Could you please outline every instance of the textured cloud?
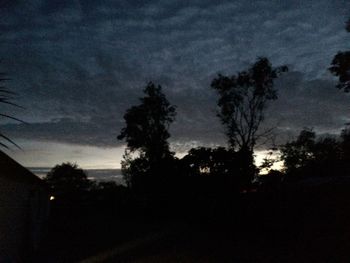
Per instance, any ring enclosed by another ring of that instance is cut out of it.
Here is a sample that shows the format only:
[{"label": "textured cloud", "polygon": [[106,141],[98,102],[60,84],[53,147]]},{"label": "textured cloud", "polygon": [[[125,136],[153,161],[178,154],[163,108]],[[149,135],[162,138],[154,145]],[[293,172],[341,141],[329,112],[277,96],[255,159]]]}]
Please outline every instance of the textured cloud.
[{"label": "textured cloud", "polygon": [[180,150],[195,144],[221,144],[225,142],[222,128],[215,115],[215,93],[209,89],[210,81],[217,73],[232,74],[247,67],[259,56],[268,56],[274,65],[288,64],[292,71],[276,83],[280,90],[280,99],[272,104],[266,117],[266,126],[276,126],[280,134],[294,134],[305,126],[311,126],[322,132],[337,132],[348,119],[348,97],[333,88],[334,82],[326,70],[336,51],[347,49],[350,39],[344,28],[344,22],[347,18],[350,4],[345,1],[215,1],[204,0],[187,2],[183,1],[48,1],[40,0],[27,1],[6,1],[0,7],[0,56],[2,60],[0,70],[8,73],[12,79],[7,85],[20,94],[17,101],[27,109],[5,109],[30,123],[24,124],[4,123],[0,128],[15,138],[108,147],[117,146],[116,136],[123,125],[122,116],[126,109],[137,102],[137,98],[142,96],[142,89],[149,80],[162,84],[165,92],[171,102],[178,106],[177,120],[171,127],[173,146]]}]

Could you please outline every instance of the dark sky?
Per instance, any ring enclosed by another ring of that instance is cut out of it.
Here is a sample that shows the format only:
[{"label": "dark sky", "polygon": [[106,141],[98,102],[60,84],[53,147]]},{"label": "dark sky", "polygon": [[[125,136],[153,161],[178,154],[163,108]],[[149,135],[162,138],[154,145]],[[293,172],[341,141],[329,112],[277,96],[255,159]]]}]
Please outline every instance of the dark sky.
[{"label": "dark sky", "polygon": [[2,108],[2,110],[28,122],[28,124],[9,123],[5,120],[1,121],[0,129],[22,146],[22,150],[12,150],[7,153],[28,166],[50,166],[62,161],[76,161],[84,167],[118,167],[123,150],[116,137],[123,125],[122,117],[126,109],[135,104],[147,82],[151,80],[162,85],[169,100],[178,107],[177,121],[171,126],[172,147],[180,153],[192,146],[224,144],[225,140],[220,124],[215,115],[216,94],[209,88],[211,80],[219,73],[233,74],[248,67],[259,56],[267,56],[274,66],[287,64],[291,71],[276,82],[280,99],[272,104],[266,116],[266,126],[276,126],[280,138],[289,138],[297,133],[304,127],[312,127],[320,133],[337,133],[350,119],[350,98],[335,88],[335,79],[326,71],[333,57],[340,50],[347,50],[350,45],[350,35],[344,30],[344,24],[350,13],[350,2],[338,0],[232,1],[170,1],[161,1],[23,0],[1,0],[0,5],[0,71],[7,73],[12,80],[6,85],[19,94],[16,102],[27,109]]}]

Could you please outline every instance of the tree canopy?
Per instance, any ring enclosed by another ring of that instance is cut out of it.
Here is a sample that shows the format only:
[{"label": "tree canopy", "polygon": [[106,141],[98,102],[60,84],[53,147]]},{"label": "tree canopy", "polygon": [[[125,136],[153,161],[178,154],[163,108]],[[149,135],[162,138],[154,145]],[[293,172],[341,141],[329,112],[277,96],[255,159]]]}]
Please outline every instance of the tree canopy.
[{"label": "tree canopy", "polygon": [[251,155],[247,155],[243,152],[237,152],[231,148],[229,149],[222,147],[213,148],[199,147],[197,148],[192,148],[181,160],[183,168],[185,174],[194,177],[211,177],[215,181],[225,179],[223,180],[232,187],[231,191],[236,189],[249,187],[257,170],[253,163],[252,157]]},{"label": "tree canopy", "polygon": [[300,133],[296,140],[287,143],[281,147],[281,159],[284,163],[284,169],[286,173],[294,173],[298,169],[306,166],[308,162],[314,158],[313,151],[315,144],[316,133],[311,130],[304,129]]},{"label": "tree canopy", "polygon": [[336,56],[333,59],[333,60],[329,69],[332,74],[337,77],[338,77],[338,84],[335,86],[345,92],[349,92],[350,90],[350,51],[345,51],[343,52],[338,52]]},{"label": "tree canopy", "polygon": [[126,139],[127,147],[131,152],[138,151],[149,161],[161,159],[170,154],[169,145],[167,140],[170,136],[168,129],[169,125],[173,122],[176,114],[176,110],[175,106],[171,105],[162,92],[162,89],[160,85],[157,86],[150,81],[144,90],[145,96],[146,97],[140,98],[141,104],[136,106],[134,106],[127,110],[124,116],[126,126],[122,129],[118,139],[121,140]]},{"label": "tree canopy", "polygon": [[[350,90],[350,51],[339,51],[334,57],[331,63],[331,67],[329,67],[329,71],[335,76],[338,77],[338,84],[335,86],[345,92],[349,92]],[[350,18],[346,23],[345,28],[347,32],[350,32]]]},{"label": "tree canopy", "polygon": [[87,190],[90,184],[86,174],[82,169],[78,167],[78,165],[67,162],[54,166],[51,170],[47,175],[45,179],[51,190],[53,195],[63,198],[71,199],[75,197],[79,197],[79,196],[83,191]]},{"label": "tree canopy", "polygon": [[283,72],[285,72],[289,69],[285,66],[273,68],[271,64],[267,58],[259,58],[248,70],[239,72],[235,75],[229,76],[220,75],[211,82],[211,87],[218,92],[219,96],[217,104],[219,108],[218,116],[226,129],[226,134],[228,138],[230,147],[236,149],[244,149],[252,152],[257,140],[264,134],[257,134],[260,125],[264,118],[264,112],[269,101],[277,99],[277,91],[274,86],[274,80]]},{"label": "tree canopy", "polygon": [[[149,177],[159,175],[165,162],[166,163],[173,158],[173,154],[170,150],[168,140],[170,136],[168,129],[170,124],[174,121],[176,113],[176,109],[167,99],[163,93],[160,85],[155,85],[150,81],[144,90],[145,96],[140,99],[140,104],[132,107],[126,111],[124,118],[126,125],[122,130],[118,138],[120,140],[126,139],[127,147],[122,164],[122,170],[125,178],[129,185],[133,186],[143,184],[152,181]],[[136,152],[139,155],[135,158],[131,155]]]},{"label": "tree canopy", "polygon": [[284,171],[287,177],[294,178],[298,178],[314,176],[320,177],[321,176],[335,176],[348,175],[350,170],[349,159],[350,161],[350,138],[348,129],[344,129],[340,137],[330,136],[323,136],[317,137],[315,132],[311,130],[303,129],[295,140],[287,143],[281,147],[281,159],[284,164]]}]

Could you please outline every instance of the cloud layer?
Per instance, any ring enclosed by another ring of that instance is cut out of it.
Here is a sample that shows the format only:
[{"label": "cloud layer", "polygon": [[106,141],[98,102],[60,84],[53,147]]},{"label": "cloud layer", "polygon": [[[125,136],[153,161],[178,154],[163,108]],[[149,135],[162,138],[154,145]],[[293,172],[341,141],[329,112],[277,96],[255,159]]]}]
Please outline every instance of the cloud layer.
[{"label": "cloud layer", "polygon": [[293,135],[305,126],[311,126],[322,132],[337,132],[348,120],[349,98],[334,88],[334,81],[326,70],[336,51],[348,49],[350,39],[344,28],[344,23],[347,19],[350,4],[342,0],[330,1],[222,1],[214,3],[208,0],[194,1],[101,1],[23,0],[2,2],[0,6],[0,29],[2,33],[0,37],[0,70],[7,72],[12,79],[7,85],[19,94],[17,102],[24,106],[26,110],[6,108],[7,112],[26,120],[29,124],[3,123],[0,129],[15,138],[104,147],[118,146],[116,137],[123,125],[122,115],[142,94],[142,89],[149,80],[162,84],[164,91],[171,102],[177,106],[179,116],[171,128],[173,146],[180,151],[194,144],[224,144],[225,140],[221,126],[215,115],[216,94],[209,88],[211,79],[218,73],[232,74],[247,67],[259,56],[268,56],[275,66],[285,64],[292,70],[276,83],[280,91],[280,99],[272,104],[266,117],[266,125],[275,126],[280,134]]}]

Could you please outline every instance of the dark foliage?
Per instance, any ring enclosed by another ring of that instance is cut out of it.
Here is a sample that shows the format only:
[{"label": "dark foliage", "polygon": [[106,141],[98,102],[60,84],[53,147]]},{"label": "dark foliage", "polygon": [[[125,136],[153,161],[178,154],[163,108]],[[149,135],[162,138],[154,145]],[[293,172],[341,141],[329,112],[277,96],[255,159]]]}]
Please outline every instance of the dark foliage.
[{"label": "dark foliage", "polygon": [[280,171],[272,169],[267,174],[261,175],[258,178],[258,182],[259,190],[263,192],[278,192],[281,187],[282,182],[283,182],[284,175],[285,174]]},{"label": "dark foliage", "polygon": [[347,32],[350,32],[350,19],[348,19],[346,23],[346,26],[345,27]]},{"label": "dark foliage", "polygon": [[176,114],[175,107],[171,105],[162,92],[161,86],[157,86],[150,81],[144,90],[145,96],[139,100],[142,104],[129,108],[124,116],[126,124],[118,137],[119,140],[126,139],[127,147],[122,164],[122,170],[127,183],[136,190],[145,191],[153,191],[150,189],[161,189],[157,185],[167,179],[163,179],[169,174],[169,171],[173,171],[172,167],[174,162],[173,154],[169,148],[169,144],[167,140],[170,136],[168,129],[169,125],[173,122]]},{"label": "dark foliage", "polygon": [[[329,67],[329,71],[335,76],[338,77],[338,84],[335,86],[345,92],[349,92],[350,90],[350,51],[339,51],[335,56],[332,61],[331,63],[331,67]],[[350,32],[350,18],[346,23],[346,24],[345,28],[347,32]]]},{"label": "dark foliage", "polygon": [[345,51],[343,52],[338,52],[336,56],[334,57],[330,67],[329,70],[334,76],[338,77],[338,84],[335,86],[345,92],[349,92],[350,90],[350,51]]},{"label": "dark foliage", "polygon": [[282,146],[281,151],[281,158],[284,164],[285,172],[290,174],[294,172],[301,167],[305,167],[308,162],[313,158],[314,158],[313,153],[313,149],[315,142],[315,136],[316,136],[314,132],[310,130],[304,130],[300,132],[300,133],[297,139]]},{"label": "dark foliage", "polygon": [[[4,105],[8,105],[16,107],[21,107],[19,106],[13,102],[14,96],[17,94],[7,89],[3,84],[5,81],[10,80],[4,76],[5,75],[0,73],[0,104]],[[9,143],[12,145],[18,147],[16,148],[20,148],[16,143],[4,134],[0,132],[0,138],[4,141],[0,141],[0,146],[5,148],[7,149],[10,147],[5,143]],[[18,122],[24,123],[23,121],[10,115],[6,114],[2,110],[0,114],[0,117],[17,121]]]},{"label": "dark foliage", "polygon": [[52,168],[50,172],[47,175],[45,179],[50,188],[52,195],[54,195],[57,201],[72,202],[81,199],[83,194],[88,190],[90,186],[90,182],[87,178],[87,176],[85,172],[75,164],[69,163],[63,163]]},{"label": "dark foliage", "polygon": [[181,161],[183,169],[183,173],[187,176],[196,178],[201,177],[205,177],[212,181],[213,185],[215,181],[226,182],[228,186],[232,189],[216,189],[218,191],[224,190],[233,191],[244,188],[249,187],[250,183],[257,172],[256,168],[253,164],[253,160],[250,159],[252,155],[244,155],[243,151],[236,152],[232,149],[227,149],[223,147],[213,148],[198,147],[190,150],[187,155],[182,158]]},{"label": "dark foliage", "polygon": [[144,90],[145,95],[146,96],[140,99],[141,103],[140,105],[131,107],[124,116],[126,127],[122,129],[118,139],[121,140],[125,139],[127,143],[127,147],[131,152],[138,151],[150,162],[155,162],[171,154],[167,140],[170,136],[168,131],[168,127],[174,120],[176,114],[175,110],[175,106],[170,105],[164,94],[162,92],[161,86],[157,86],[150,82]]},{"label": "dark foliage", "polygon": [[230,147],[236,149],[246,149],[252,152],[255,145],[258,139],[266,134],[266,131],[258,135],[258,129],[264,118],[264,113],[269,101],[277,100],[277,91],[274,87],[274,80],[282,73],[289,69],[285,66],[273,68],[271,64],[267,58],[259,58],[248,70],[239,72],[235,75],[229,76],[220,75],[211,82],[211,87],[217,91],[219,95],[218,105],[219,109],[218,115],[222,123],[226,129],[226,134],[228,138]]},{"label": "dark foliage", "polygon": [[349,130],[345,129],[339,138],[331,137],[326,137],[316,138],[315,132],[308,130],[302,130],[297,139],[282,146],[281,151],[281,158],[284,163],[284,168],[287,178],[300,179],[310,177],[337,176],[348,176],[350,171],[350,155]]}]

